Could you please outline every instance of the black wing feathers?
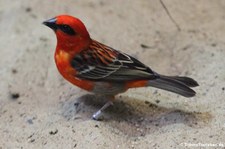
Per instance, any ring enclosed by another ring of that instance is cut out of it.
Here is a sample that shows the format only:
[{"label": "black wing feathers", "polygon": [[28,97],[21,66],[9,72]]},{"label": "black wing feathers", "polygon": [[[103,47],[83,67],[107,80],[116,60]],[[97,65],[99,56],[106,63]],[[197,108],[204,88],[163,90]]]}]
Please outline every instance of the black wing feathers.
[{"label": "black wing feathers", "polygon": [[102,44],[95,41],[93,41],[93,42],[89,47],[88,49],[84,50],[75,56],[71,62],[72,67],[76,69],[78,73],[76,77],[83,79],[93,80],[98,81],[128,81],[135,80],[150,79],[148,80],[154,79],[158,77],[159,76],[155,73],[148,67],[143,64],[139,61],[132,57],[126,54],[122,53]]}]

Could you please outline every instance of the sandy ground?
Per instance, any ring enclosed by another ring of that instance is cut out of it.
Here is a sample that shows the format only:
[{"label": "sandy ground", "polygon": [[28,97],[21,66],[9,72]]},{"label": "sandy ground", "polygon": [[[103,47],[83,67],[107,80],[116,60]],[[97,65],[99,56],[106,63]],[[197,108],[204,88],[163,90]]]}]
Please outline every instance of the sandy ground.
[{"label": "sandy ground", "polygon": [[[174,19],[180,27],[180,32],[168,16],[159,1],[153,0],[118,0],[110,1],[98,0],[94,1],[88,0],[71,0],[65,1],[55,0],[49,1],[29,0],[7,1],[0,0],[0,80],[0,148],[5,149],[21,148],[25,149],[36,148],[83,148],[99,148],[136,148],[146,149],[151,148],[161,149],[178,148],[204,148],[211,143],[212,148],[225,148],[225,68],[225,1],[221,0],[163,0]],[[169,75],[185,75],[195,78],[201,86],[196,88],[197,94],[194,98],[186,98],[170,93],[152,88],[146,88],[132,89],[125,93],[117,96],[117,100],[113,106],[106,110],[103,121],[93,121],[90,115],[104,104],[103,100],[88,93],[70,84],[61,77],[56,69],[53,58],[56,41],[54,33],[48,28],[40,24],[45,20],[64,13],[76,16],[84,22],[91,35],[95,39],[138,58],[157,72]]]}]

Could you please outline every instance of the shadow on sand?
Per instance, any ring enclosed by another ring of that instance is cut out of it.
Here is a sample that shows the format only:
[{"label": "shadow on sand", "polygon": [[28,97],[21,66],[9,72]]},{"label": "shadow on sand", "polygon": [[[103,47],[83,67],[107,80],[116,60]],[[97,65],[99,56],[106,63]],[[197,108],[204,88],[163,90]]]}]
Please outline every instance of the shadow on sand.
[{"label": "shadow on sand", "polygon": [[[189,127],[203,127],[210,122],[212,117],[210,113],[188,112],[183,111],[175,109],[171,109],[157,106],[147,101],[138,100],[133,98],[127,99],[129,97],[118,97],[115,101],[113,106],[110,107],[104,111],[103,116],[102,122],[108,125],[113,128],[113,130],[117,129],[124,134],[132,137],[139,136],[145,136],[146,134],[154,132],[161,129],[162,127],[175,124],[181,124],[185,125]],[[93,113],[99,109],[105,104],[106,100],[102,97],[97,97],[93,95],[85,95],[75,100],[69,101],[65,101],[63,108],[63,116],[68,120],[90,120]]]}]

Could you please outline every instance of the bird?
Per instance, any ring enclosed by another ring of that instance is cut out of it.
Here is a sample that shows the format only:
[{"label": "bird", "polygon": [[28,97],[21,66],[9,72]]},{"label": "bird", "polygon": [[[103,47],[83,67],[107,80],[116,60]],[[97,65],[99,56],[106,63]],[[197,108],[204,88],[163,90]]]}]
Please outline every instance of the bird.
[{"label": "bird", "polygon": [[56,50],[54,56],[55,62],[59,72],[67,81],[80,88],[97,95],[101,95],[107,98],[107,102],[96,112],[91,116],[95,120],[99,120],[101,117],[104,110],[113,104],[116,95],[124,92],[131,88],[148,87],[153,87],[175,93],[185,97],[193,97],[197,93],[191,88],[198,86],[198,82],[189,77],[181,76],[170,76],[162,75],[152,70],[152,69],[135,58],[121,51],[115,49],[91,38],[85,26],[81,20],[75,17],[65,14],[63,14],[44,21],[43,24],[52,29],[55,33],[57,40]]}]

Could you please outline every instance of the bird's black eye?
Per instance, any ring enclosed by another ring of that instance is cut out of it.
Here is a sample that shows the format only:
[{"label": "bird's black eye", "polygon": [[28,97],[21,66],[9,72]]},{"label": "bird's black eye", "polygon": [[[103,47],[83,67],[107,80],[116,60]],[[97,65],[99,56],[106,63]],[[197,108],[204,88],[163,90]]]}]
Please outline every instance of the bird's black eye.
[{"label": "bird's black eye", "polygon": [[61,25],[57,25],[58,29],[59,29],[65,33],[69,35],[76,35],[76,32],[68,25],[63,24]]}]

